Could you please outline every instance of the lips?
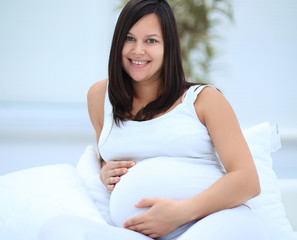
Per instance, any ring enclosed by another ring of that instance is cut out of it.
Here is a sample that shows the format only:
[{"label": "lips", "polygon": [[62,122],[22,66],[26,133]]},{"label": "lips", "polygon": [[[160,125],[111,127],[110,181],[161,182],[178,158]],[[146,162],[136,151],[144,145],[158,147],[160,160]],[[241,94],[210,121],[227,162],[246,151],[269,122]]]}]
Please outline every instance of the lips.
[{"label": "lips", "polygon": [[135,60],[129,59],[130,63],[134,66],[140,68],[138,67],[143,67],[147,66],[150,62],[151,61],[141,60]]},{"label": "lips", "polygon": [[142,65],[148,63],[148,61],[137,61],[131,60],[132,62],[133,63],[138,65]]}]

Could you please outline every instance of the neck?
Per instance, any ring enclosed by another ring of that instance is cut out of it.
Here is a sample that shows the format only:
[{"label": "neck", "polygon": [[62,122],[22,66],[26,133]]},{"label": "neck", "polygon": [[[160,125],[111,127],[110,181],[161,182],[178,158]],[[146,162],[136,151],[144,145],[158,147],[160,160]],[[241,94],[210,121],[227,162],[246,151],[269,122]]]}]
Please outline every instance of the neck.
[{"label": "neck", "polygon": [[142,83],[136,82],[133,83],[134,95],[133,102],[143,106],[144,106],[150,102],[154,101],[161,93],[160,92],[160,83],[159,81],[155,81],[152,83],[153,82],[147,83]]}]

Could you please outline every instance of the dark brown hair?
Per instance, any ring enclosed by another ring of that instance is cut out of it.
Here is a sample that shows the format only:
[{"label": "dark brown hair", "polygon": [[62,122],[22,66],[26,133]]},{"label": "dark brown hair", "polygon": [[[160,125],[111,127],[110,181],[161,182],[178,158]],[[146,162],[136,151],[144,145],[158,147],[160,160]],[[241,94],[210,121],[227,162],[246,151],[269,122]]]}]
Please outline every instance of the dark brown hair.
[{"label": "dark brown hair", "polygon": [[[175,18],[171,9],[166,0],[130,0],[123,9],[118,19],[115,29],[112,42],[109,61],[109,84],[108,88],[110,101],[113,107],[113,116],[117,125],[121,122],[130,119],[138,121],[148,120],[159,114],[168,110],[191,84],[185,81],[181,57],[179,37]],[[161,71],[162,85],[163,92],[157,99],[149,103],[134,116],[131,114],[133,98],[133,91],[131,78],[125,71],[122,66],[122,50],[128,33],[135,23],[139,21],[144,15],[155,13],[158,17],[160,21],[164,43],[164,58],[163,66]]]}]

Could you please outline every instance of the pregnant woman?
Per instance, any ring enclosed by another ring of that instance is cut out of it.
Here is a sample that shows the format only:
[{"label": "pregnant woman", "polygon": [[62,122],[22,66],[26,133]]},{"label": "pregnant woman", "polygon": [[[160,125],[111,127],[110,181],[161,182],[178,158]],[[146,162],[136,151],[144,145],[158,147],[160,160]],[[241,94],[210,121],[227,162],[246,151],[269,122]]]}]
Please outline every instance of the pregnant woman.
[{"label": "pregnant woman", "polygon": [[182,64],[177,26],[171,9],[165,0],[131,0],[121,12],[115,30],[111,48],[109,63],[109,78],[93,85],[89,90],[88,97],[89,114],[97,135],[101,164],[100,178],[110,191],[110,212],[114,225],[95,224],[82,219],[66,218],[57,220],[56,226],[71,226],[71,230],[66,233],[61,230],[51,231],[43,234],[44,239],[125,239],[129,240],[154,239],[204,240],[225,239],[231,240],[246,239],[266,239],[257,218],[249,207],[243,203],[260,193],[259,181],[252,157],[241,131],[236,117],[230,105],[221,93],[213,87],[205,85],[195,85],[185,80]]}]

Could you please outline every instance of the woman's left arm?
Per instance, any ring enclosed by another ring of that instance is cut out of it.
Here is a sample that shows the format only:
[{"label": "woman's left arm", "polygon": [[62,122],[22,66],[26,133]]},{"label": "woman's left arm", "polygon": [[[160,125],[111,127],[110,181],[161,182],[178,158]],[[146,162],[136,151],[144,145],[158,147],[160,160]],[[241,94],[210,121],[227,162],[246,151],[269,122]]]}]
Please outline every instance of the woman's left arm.
[{"label": "woman's left arm", "polygon": [[[206,86],[198,96],[194,104],[197,115],[200,120],[207,128],[214,145],[227,173],[206,190],[193,197],[178,201],[158,198],[152,199],[145,199],[136,204],[136,207],[150,207],[150,209],[142,214],[130,219],[125,222],[124,226],[129,229],[140,232],[146,235],[157,236],[159,237],[168,233],[168,228],[171,231],[184,224],[193,220],[202,218],[212,213],[225,209],[237,206],[256,196],[260,193],[260,187],[257,172],[250,151],[241,131],[237,118],[231,106],[222,94],[218,91]],[[173,214],[170,213],[170,209],[175,209]],[[142,229],[146,229],[144,233]]]},{"label": "woman's left arm", "polygon": [[247,144],[241,130],[236,116],[231,106],[222,94],[217,90],[207,87],[198,96],[194,104],[198,116],[200,120],[207,128],[213,143],[227,173],[210,187],[201,193],[187,200],[189,205],[193,210],[191,218],[196,219],[202,218],[212,213],[220,210],[237,206],[256,196],[260,193],[260,185],[255,165]]}]

